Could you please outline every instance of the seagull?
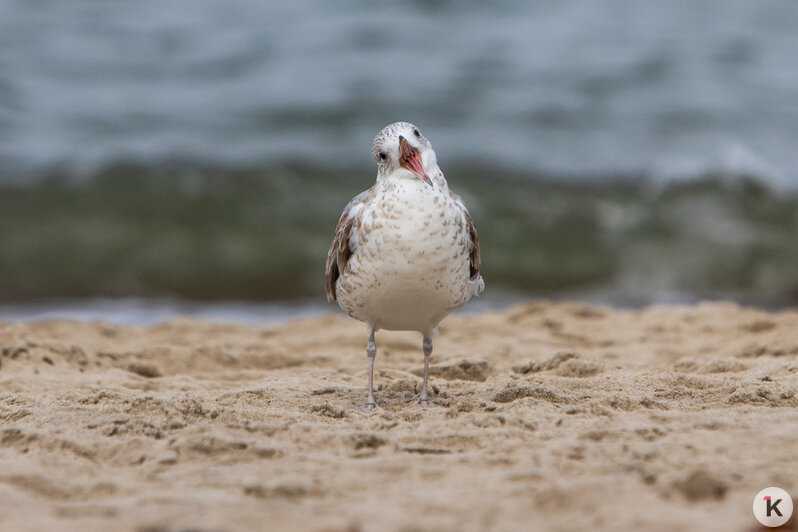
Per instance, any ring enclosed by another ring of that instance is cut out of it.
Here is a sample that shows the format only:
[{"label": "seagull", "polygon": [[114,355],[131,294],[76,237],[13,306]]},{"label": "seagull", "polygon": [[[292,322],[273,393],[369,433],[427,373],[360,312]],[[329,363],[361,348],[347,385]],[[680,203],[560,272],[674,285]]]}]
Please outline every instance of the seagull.
[{"label": "seagull", "polygon": [[350,200],[339,218],[326,262],[326,293],[328,301],[335,301],[349,316],[366,324],[368,337],[366,353],[369,361],[368,396],[364,411],[377,411],[373,385],[374,360],[377,352],[374,335],[380,329],[396,331],[419,331],[423,337],[424,370],[421,391],[413,407],[434,407],[427,394],[429,362],[440,321],[484,290],[484,282],[480,274],[480,248],[475,225],[462,199],[449,188],[431,144],[416,126],[407,122],[396,122],[385,127],[373,141],[372,154],[378,165],[376,184]]}]

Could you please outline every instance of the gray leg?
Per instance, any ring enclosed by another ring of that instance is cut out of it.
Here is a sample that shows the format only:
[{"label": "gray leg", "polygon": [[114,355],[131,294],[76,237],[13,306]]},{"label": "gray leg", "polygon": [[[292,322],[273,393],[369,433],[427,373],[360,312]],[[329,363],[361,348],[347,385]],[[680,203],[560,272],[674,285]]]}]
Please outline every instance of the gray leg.
[{"label": "gray leg", "polygon": [[423,342],[424,364],[423,382],[421,392],[417,401],[422,405],[429,404],[429,401],[427,393],[428,385],[429,360],[433,349],[432,339],[428,336],[424,336]]},{"label": "gray leg", "polygon": [[370,325],[368,328],[368,337],[367,354],[369,361],[369,372],[368,395],[366,405],[366,409],[371,410],[376,409],[377,407],[374,395],[373,386],[373,373],[374,359],[376,355],[376,346],[374,338],[374,329]]},{"label": "gray leg", "polygon": [[422,387],[419,395],[416,401],[408,407],[410,409],[421,408],[425,409],[430,408],[439,408],[438,406],[430,401],[428,396],[429,361],[433,348],[433,338],[435,333],[433,331],[433,335],[425,335],[423,341],[424,363],[424,370]]}]

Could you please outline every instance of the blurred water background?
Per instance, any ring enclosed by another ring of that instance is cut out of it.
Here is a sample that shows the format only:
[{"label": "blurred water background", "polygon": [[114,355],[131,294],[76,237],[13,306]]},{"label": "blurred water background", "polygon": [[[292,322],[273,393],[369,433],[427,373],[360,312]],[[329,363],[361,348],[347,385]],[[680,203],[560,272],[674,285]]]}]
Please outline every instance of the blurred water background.
[{"label": "blurred water background", "polygon": [[478,309],[538,296],[627,305],[723,298],[774,308],[798,302],[798,2],[737,0],[653,2],[590,0],[462,2],[440,0],[382,4],[372,2],[153,0],[121,3],[97,0],[0,0],[0,318],[21,319],[62,315],[142,322],[179,313],[259,319],[319,312],[323,306],[323,264],[337,217],[348,199],[372,184],[377,169],[369,154],[372,137],[387,123],[402,119],[416,123],[432,141],[450,185],[464,197],[479,228],[488,293]]}]

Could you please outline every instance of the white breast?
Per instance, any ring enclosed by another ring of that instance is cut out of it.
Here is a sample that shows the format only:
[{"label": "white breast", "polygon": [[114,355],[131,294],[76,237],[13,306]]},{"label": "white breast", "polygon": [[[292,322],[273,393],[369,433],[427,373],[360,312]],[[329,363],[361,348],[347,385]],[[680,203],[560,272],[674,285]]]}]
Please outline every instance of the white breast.
[{"label": "white breast", "polygon": [[461,207],[454,201],[442,179],[432,187],[418,179],[403,179],[378,183],[373,200],[363,206],[352,234],[355,251],[350,259],[346,273],[339,278],[337,286],[338,302],[349,315],[379,328],[393,330],[415,330],[429,334],[444,317],[467,302],[474,293],[473,283],[469,283],[469,249],[465,215]]}]

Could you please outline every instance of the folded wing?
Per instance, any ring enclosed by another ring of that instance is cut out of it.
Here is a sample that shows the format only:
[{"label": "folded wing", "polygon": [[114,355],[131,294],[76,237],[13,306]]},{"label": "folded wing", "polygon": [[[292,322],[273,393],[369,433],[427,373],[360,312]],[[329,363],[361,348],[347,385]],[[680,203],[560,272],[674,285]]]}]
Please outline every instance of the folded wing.
[{"label": "folded wing", "polygon": [[348,262],[356,247],[357,239],[353,237],[353,229],[356,229],[356,222],[365,202],[371,197],[372,189],[363,192],[351,200],[344,209],[337,224],[333,241],[327,256],[325,272],[325,287],[328,301],[336,301],[336,283],[341,274],[345,271]]},{"label": "folded wing", "polygon": [[450,190],[451,197],[460,208],[464,214],[466,223],[466,228],[469,239],[468,243],[470,267],[470,280],[475,281],[479,280],[480,276],[479,272],[481,263],[479,241],[475,225],[472,218],[460,196]]}]

